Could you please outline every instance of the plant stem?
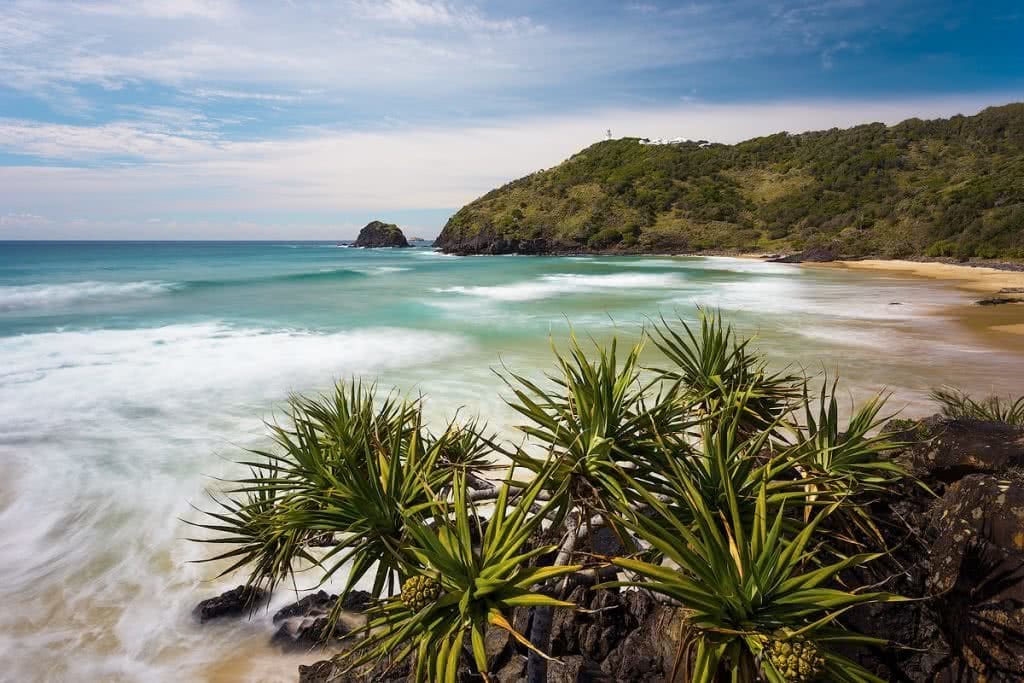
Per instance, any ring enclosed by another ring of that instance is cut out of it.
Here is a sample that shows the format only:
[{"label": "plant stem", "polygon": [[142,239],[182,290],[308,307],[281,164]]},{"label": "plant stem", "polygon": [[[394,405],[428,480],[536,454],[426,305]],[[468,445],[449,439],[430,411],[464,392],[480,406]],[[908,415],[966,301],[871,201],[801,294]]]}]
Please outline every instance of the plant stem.
[{"label": "plant stem", "polygon": [[[530,642],[538,649],[546,653],[550,651],[551,628],[553,619],[553,607],[534,607],[533,611],[530,633]],[[570,517],[566,536],[561,545],[553,566],[563,566],[568,564],[580,535],[580,523],[579,516],[575,514]],[[528,657],[526,683],[545,683],[547,676],[547,660],[531,650]]]}]

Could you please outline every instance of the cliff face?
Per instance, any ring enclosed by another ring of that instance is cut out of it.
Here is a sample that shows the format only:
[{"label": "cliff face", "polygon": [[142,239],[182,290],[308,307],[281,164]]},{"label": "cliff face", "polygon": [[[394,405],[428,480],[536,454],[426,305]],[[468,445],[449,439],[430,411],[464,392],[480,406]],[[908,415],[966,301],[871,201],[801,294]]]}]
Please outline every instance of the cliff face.
[{"label": "cliff face", "polygon": [[361,230],[355,243],[356,247],[376,248],[385,247],[409,247],[407,240],[398,226],[394,224],[387,224],[380,221],[372,221]]},{"label": "cliff face", "polygon": [[888,257],[935,256],[1024,259],[1024,103],[988,109],[974,116],[927,121],[912,119],[891,127],[879,123],[793,135],[781,133],[732,145],[691,142],[676,144],[646,144],[635,138],[596,143],[555,167],[516,180],[466,205],[450,219],[434,245],[452,253],[689,252],[729,250],[794,251],[823,247],[845,256],[879,255]]}]

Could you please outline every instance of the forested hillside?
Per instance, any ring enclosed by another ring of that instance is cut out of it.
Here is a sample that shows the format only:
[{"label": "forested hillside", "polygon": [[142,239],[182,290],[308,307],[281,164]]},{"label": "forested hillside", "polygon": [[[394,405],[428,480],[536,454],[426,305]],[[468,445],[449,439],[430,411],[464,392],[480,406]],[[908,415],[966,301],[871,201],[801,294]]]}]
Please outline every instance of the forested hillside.
[{"label": "forested hillside", "polygon": [[887,257],[938,256],[1024,259],[1024,103],[989,108],[976,115],[927,121],[914,118],[890,127],[879,123],[795,135],[782,133],[730,145],[695,142],[653,145],[634,138],[598,142],[557,166],[509,183],[466,205],[449,220],[435,245],[456,253],[555,253],[584,251],[635,252],[690,252],[736,250],[791,251],[826,245],[844,256],[877,255]]}]

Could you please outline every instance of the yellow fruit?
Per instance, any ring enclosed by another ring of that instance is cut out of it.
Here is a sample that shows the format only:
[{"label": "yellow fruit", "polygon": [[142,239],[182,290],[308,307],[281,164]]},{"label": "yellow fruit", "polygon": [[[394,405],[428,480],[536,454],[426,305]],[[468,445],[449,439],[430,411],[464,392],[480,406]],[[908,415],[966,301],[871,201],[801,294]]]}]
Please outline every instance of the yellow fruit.
[{"label": "yellow fruit", "polygon": [[441,584],[428,576],[415,576],[406,580],[402,585],[401,594],[402,602],[413,612],[418,612],[435,602],[441,593]]},{"label": "yellow fruit", "polygon": [[764,656],[785,679],[789,683],[811,683],[819,679],[824,672],[825,661],[814,642],[807,640],[802,637],[797,636],[787,638],[783,640],[778,637],[770,639],[764,650]]}]

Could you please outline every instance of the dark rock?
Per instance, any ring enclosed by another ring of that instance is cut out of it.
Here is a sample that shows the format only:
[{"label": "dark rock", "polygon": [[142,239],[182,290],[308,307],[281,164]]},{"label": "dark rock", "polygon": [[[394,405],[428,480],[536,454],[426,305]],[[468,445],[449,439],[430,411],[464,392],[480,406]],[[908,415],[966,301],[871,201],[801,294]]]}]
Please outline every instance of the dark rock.
[{"label": "dark rock", "polygon": [[346,671],[345,663],[335,658],[320,661],[308,666],[299,666],[299,683],[405,683],[409,677],[411,668],[408,662],[396,665],[386,660],[362,666],[350,671]]},{"label": "dark rock", "polygon": [[520,654],[514,654],[506,664],[497,670],[492,678],[498,683],[519,683],[525,679],[527,664],[527,658]]},{"label": "dark rock", "polygon": [[1024,287],[1006,287],[998,290],[997,294],[1024,294]]},{"label": "dark rock", "polygon": [[307,616],[297,616],[283,620],[271,639],[272,643],[281,647],[286,650],[307,650],[322,646],[333,640],[340,640],[350,633],[346,625],[339,619],[331,629],[329,613],[311,614]]},{"label": "dark rock", "polygon": [[368,248],[397,247],[409,247],[408,242],[400,229],[397,225],[384,223],[380,221],[372,221],[361,230],[353,246]]},{"label": "dark rock", "polygon": [[930,485],[940,485],[954,482],[969,474],[999,472],[1011,467],[1024,465],[1024,429],[1006,424],[969,419],[949,419],[936,415],[921,421],[916,432],[922,440],[911,448],[901,459],[912,470],[913,474]]},{"label": "dark rock", "polygon": [[783,263],[824,262],[831,262],[836,261],[839,257],[834,251],[826,247],[812,247],[800,253],[769,259],[770,262]]},{"label": "dark rock", "polygon": [[586,610],[582,612],[566,609],[555,610],[552,626],[551,654],[563,660],[569,657],[583,657],[578,671],[587,681],[665,681],[671,672],[685,620],[682,611],[656,601],[647,591],[633,590],[619,592],[611,590],[595,591],[580,585],[566,598]]},{"label": "dark rock", "polygon": [[921,470],[945,491],[940,499],[932,496],[919,486],[902,486],[885,494],[872,511],[875,521],[894,529],[896,519],[905,522],[906,534],[890,539],[891,555],[886,559],[896,564],[875,575],[860,567],[844,579],[851,585],[873,585],[917,600],[868,606],[851,611],[843,621],[853,629],[892,641],[890,646],[847,653],[881,678],[894,681],[1024,681],[1024,475],[1014,465],[1021,455],[1011,443],[1021,435],[1005,425],[943,419],[935,415],[910,429],[930,438],[913,453],[918,462],[923,455],[928,464]]},{"label": "dark rock", "polygon": [[975,302],[978,305],[996,305],[1020,303],[1024,303],[1024,298],[1008,297],[995,296],[979,300]]},{"label": "dark rock", "polygon": [[231,590],[227,591],[216,597],[201,601],[193,610],[193,615],[202,623],[214,619],[226,617],[237,617],[251,613],[268,599],[267,591],[257,587],[241,585]]},{"label": "dark rock", "polygon": [[372,600],[372,595],[367,591],[357,590],[353,590],[346,595],[341,605],[342,609],[351,612],[364,612]]},{"label": "dark rock", "polygon": [[[958,581],[970,546],[982,542],[1005,557],[1019,556],[1024,561],[1024,475],[1017,471],[1009,471],[1000,476],[985,474],[969,475],[949,486],[943,497],[933,508],[932,519],[937,535],[930,552],[934,568],[928,582],[930,591],[935,596],[950,591]],[[1020,590],[1020,597],[1024,598],[1024,590]]]},{"label": "dark rock", "polygon": [[[342,619],[338,619],[333,628],[329,630],[331,612],[339,597],[321,590],[283,608],[274,614],[273,623],[279,627],[272,638],[272,642],[286,649],[308,649],[332,640],[339,640],[348,635],[349,629]],[[341,605],[342,610],[350,612],[362,612],[370,600],[370,594],[365,591],[351,591]]]},{"label": "dark rock", "polygon": [[337,595],[330,595],[322,590],[316,593],[308,595],[293,603],[277,611],[272,618],[273,623],[277,624],[282,620],[298,616],[305,616],[314,611],[329,611],[337,599]]}]

